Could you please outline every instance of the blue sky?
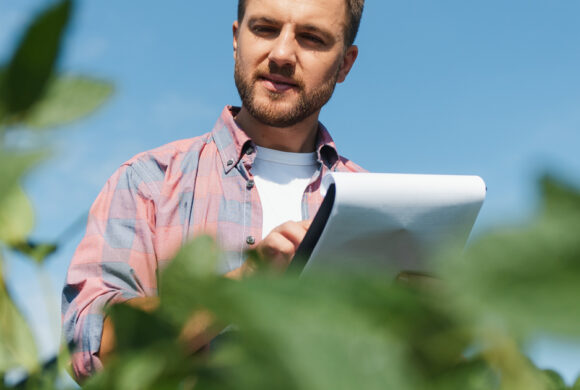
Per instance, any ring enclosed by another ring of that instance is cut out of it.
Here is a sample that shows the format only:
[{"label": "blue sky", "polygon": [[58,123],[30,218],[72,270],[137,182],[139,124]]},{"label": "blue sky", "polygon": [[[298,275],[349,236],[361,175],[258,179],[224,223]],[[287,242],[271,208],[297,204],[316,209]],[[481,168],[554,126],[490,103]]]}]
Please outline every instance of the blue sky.
[{"label": "blue sky", "polygon": [[[580,161],[577,150],[580,144],[580,1],[568,0],[408,1],[367,0],[357,43],[361,53],[351,73],[322,112],[321,119],[331,131],[340,152],[371,171],[481,175],[488,185],[488,196],[477,223],[476,234],[498,225],[524,223],[537,205],[536,178],[548,169],[576,183],[580,182]],[[55,151],[55,157],[34,172],[26,181],[26,188],[34,202],[37,214],[36,238],[52,240],[87,211],[105,181],[121,163],[137,153],[179,138],[196,136],[208,132],[225,104],[240,104],[233,81],[231,24],[235,17],[236,0],[194,2],[185,0],[124,2],[109,0],[89,1],[79,1],[60,69],[104,78],[115,83],[116,94],[101,110],[87,119],[45,136]],[[36,269],[13,256],[8,260],[9,282],[28,316],[34,321],[46,357],[56,350],[58,327],[50,328],[48,316],[40,310],[47,298],[57,313],[60,303],[59,293],[71,255],[81,237],[82,229],[71,235],[46,267],[53,289],[40,291]],[[36,0],[0,1],[0,62],[5,61],[27,20],[47,1]],[[580,361],[579,347],[567,348],[564,342],[538,342],[531,350],[540,364],[563,367],[569,380],[577,373],[570,361]]]}]

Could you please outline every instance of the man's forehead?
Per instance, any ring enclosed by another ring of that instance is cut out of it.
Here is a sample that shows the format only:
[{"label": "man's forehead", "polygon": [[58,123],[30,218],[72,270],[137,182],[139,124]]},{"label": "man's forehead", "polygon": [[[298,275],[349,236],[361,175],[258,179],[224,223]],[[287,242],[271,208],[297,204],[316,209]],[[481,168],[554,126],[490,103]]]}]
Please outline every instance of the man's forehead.
[{"label": "man's forehead", "polygon": [[244,20],[247,16],[260,17],[265,17],[278,20],[297,18],[296,22],[306,22],[314,25],[318,21],[322,23],[327,22],[345,24],[346,20],[346,0],[245,0],[245,7]]}]

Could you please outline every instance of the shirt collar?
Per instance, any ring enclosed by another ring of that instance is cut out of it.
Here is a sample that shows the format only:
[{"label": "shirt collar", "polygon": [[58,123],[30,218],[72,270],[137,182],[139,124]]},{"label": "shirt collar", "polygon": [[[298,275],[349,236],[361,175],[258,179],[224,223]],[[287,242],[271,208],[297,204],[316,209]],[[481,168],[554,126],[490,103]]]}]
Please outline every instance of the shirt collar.
[{"label": "shirt collar", "polygon": [[[212,131],[212,136],[219,152],[225,173],[229,173],[234,167],[236,167],[245,154],[252,154],[254,149],[254,143],[247,135],[237,124],[233,117],[239,112],[240,108],[232,106],[225,106]],[[316,148],[317,160],[328,168],[332,168],[338,161],[338,154],[335,144],[326,128],[319,122]],[[253,154],[250,162],[253,162]]]},{"label": "shirt collar", "polygon": [[326,128],[323,124],[319,122],[318,127],[317,144],[316,149],[318,161],[323,164],[328,168],[333,168],[337,164],[339,159],[339,155],[335,144],[330,134]]}]

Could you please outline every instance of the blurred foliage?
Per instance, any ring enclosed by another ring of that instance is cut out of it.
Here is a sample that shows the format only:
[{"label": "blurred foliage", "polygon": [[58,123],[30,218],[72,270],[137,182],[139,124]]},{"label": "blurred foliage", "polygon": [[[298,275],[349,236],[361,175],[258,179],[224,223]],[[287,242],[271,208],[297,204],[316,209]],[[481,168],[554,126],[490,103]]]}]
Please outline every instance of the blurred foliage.
[{"label": "blurred foliage", "polygon": [[24,124],[33,128],[43,128],[60,126],[72,122],[89,114],[98,106],[111,96],[112,90],[111,85],[100,80],[93,79],[85,76],[64,75],[52,80],[46,91],[45,98],[32,108],[29,113],[24,119]]},{"label": "blurred foliage", "polygon": [[[343,274],[336,271],[297,278],[291,275],[275,276],[266,271],[239,282],[217,276],[214,271],[220,254],[212,240],[202,237],[185,246],[160,276],[160,306],[150,313],[123,304],[109,308],[116,329],[117,351],[105,369],[83,385],[89,389],[313,389],[488,389],[541,390],[580,388],[580,379],[568,388],[557,371],[539,369],[520,351],[538,332],[580,337],[580,310],[574,298],[580,294],[580,241],[576,231],[580,214],[580,191],[545,176],[541,182],[543,202],[540,214],[528,226],[495,231],[476,241],[464,254],[447,253],[434,260],[436,280],[391,281],[380,275]],[[59,75],[55,69],[74,2],[67,0],[54,3],[31,22],[10,61],[0,70],[0,222],[0,241],[4,249],[16,250],[34,259],[39,265],[58,248],[56,244],[32,242],[28,237],[35,221],[30,203],[20,186],[21,177],[48,155],[44,150],[22,150],[4,144],[5,132],[29,128],[59,126],[87,115],[103,103],[113,91],[109,84],[85,77]],[[43,389],[62,388],[57,376],[69,359],[65,349],[57,359],[40,365],[31,331],[14,304],[2,278],[0,260],[0,388]],[[229,327],[212,343],[212,352],[191,354],[180,336],[185,325],[195,312],[211,313],[216,327]],[[6,383],[5,376],[16,369],[25,369],[26,379],[17,383]]]},{"label": "blurred foliage", "polygon": [[30,371],[36,370],[38,365],[37,351],[32,334],[25,321],[10,298],[2,277],[0,280],[0,373],[5,374],[10,368],[23,367]]},{"label": "blurred foliage", "polygon": [[[44,363],[39,362],[38,352],[32,332],[11,297],[4,278],[2,255],[8,250],[22,252],[41,266],[46,258],[57,250],[57,244],[33,242],[29,237],[34,225],[34,212],[30,201],[21,186],[21,180],[31,169],[49,156],[48,150],[38,148],[24,148],[6,143],[7,132],[18,132],[26,129],[56,127],[81,118],[92,112],[106,101],[113,91],[112,84],[83,76],[61,75],[55,70],[62,50],[62,44],[75,3],[71,0],[55,1],[32,19],[24,31],[14,52],[6,64],[0,65],[0,167],[0,286],[0,388],[51,389],[58,385],[58,373],[63,371],[63,358]],[[10,387],[5,379],[6,375],[18,378],[18,372],[24,372],[23,380],[12,380]],[[63,351],[64,361],[68,361],[68,353]]]},{"label": "blurred foliage", "polygon": [[[574,297],[578,295],[580,275],[580,244],[574,222],[580,214],[580,192],[546,176],[541,182],[543,194],[542,212],[527,226],[493,232],[479,239],[464,254],[448,253],[435,260],[437,279],[395,283],[382,276],[346,274],[335,271],[298,278],[288,275],[275,277],[267,271],[242,281],[229,280],[215,275],[214,270],[219,254],[210,238],[201,237],[183,248],[160,276],[160,305],[154,312],[146,312],[124,305],[113,306],[110,310],[119,342],[116,355],[106,369],[88,381],[84,387],[91,389],[162,389],[166,388],[235,389],[275,388],[282,389],[491,389],[539,390],[576,388],[567,386],[555,370],[539,370],[522,352],[523,348],[539,332],[580,337],[579,312]],[[191,315],[198,311],[210,311],[220,327],[235,323],[235,330],[222,333],[212,344],[212,353],[190,355],[178,336]]]},{"label": "blurred foliage", "polygon": [[60,52],[61,41],[71,13],[72,1],[63,1],[47,9],[36,18],[26,31],[19,45],[3,73],[2,82],[0,89],[1,95],[0,114],[4,114],[10,121],[17,121],[22,116],[41,99],[53,74],[54,68]]}]

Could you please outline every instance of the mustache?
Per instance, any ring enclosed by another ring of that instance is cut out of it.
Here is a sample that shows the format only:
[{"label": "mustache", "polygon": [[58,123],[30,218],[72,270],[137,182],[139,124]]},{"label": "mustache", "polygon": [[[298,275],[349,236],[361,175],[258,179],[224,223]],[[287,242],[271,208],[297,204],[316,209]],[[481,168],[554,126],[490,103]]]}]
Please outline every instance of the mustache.
[{"label": "mustache", "polygon": [[280,66],[274,62],[273,61],[269,61],[268,68],[270,69],[268,69],[271,74],[277,74],[287,78],[293,78],[295,71],[295,67],[289,64],[286,64],[282,66]]},{"label": "mustache", "polygon": [[280,66],[271,60],[268,64],[267,69],[263,68],[258,70],[255,75],[256,80],[261,77],[266,77],[273,74],[281,76],[289,79],[300,88],[304,88],[304,81],[299,77],[295,77],[295,68],[293,65],[287,64]]}]

